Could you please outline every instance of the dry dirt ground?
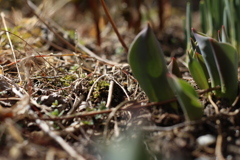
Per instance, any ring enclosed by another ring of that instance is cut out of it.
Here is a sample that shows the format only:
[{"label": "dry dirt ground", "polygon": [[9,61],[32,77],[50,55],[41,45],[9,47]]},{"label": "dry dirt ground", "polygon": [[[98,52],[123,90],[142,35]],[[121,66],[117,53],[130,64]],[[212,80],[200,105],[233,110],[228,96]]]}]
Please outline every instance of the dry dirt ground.
[{"label": "dry dirt ground", "polygon": [[[150,103],[133,76],[127,61],[127,54],[108,21],[99,3],[97,7],[99,11],[100,45],[94,23],[94,17],[86,2],[79,5],[62,0],[56,1],[52,0],[36,1],[29,6],[23,1],[11,1],[1,0],[0,4],[1,8],[1,19],[0,82],[0,160],[7,160],[75,160],[116,160],[120,159],[131,160],[153,160],[157,159],[182,160],[194,159],[199,160],[229,159],[240,159],[240,120],[240,114],[238,108],[227,105],[222,101],[213,100],[218,107],[219,113],[216,113],[216,109],[205,97],[201,97],[202,103],[205,107],[204,116],[201,120],[192,122],[185,121],[181,109],[176,113],[168,108],[162,103]],[[141,11],[143,15],[140,29],[144,27],[149,21],[154,28],[167,58],[177,56],[180,63],[184,61],[185,46],[182,19],[184,15],[184,8],[177,8],[172,4],[165,13],[166,19],[163,30],[158,30],[157,11],[152,3],[149,8],[142,6]],[[136,35],[138,28],[129,28],[123,13],[127,7],[121,1],[111,2],[107,3],[112,17],[120,33],[128,47]],[[179,63],[184,78],[194,85],[185,66]],[[198,27],[197,21],[194,25]]]}]

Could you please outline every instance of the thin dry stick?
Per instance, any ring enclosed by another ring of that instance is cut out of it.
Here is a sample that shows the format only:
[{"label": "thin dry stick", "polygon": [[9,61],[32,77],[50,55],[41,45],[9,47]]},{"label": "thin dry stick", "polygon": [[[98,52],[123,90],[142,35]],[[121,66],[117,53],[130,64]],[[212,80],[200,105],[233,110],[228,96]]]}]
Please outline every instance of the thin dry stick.
[{"label": "thin dry stick", "polygon": [[72,44],[67,41],[55,31],[53,30],[55,29],[53,29],[43,20],[42,19],[31,7],[28,2],[28,0],[25,0],[25,1],[27,5],[31,10],[36,17],[49,29],[53,34],[54,32],[54,36],[55,35],[63,42],[72,49],[75,50],[75,48]]},{"label": "thin dry stick", "polygon": [[0,101],[4,101],[15,100],[20,100],[21,98],[14,97],[11,97],[7,98],[0,98]]},{"label": "thin dry stick", "polygon": [[38,119],[37,118],[36,122],[42,130],[57,142],[70,156],[78,160],[85,160],[84,156],[83,158],[80,154],[79,155],[75,149],[70,146],[67,142],[62,139],[63,138],[59,136],[50,130],[50,128],[47,124],[47,123]]},{"label": "thin dry stick", "polygon": [[106,106],[106,108],[109,108],[112,100],[112,96],[113,92],[114,81],[112,79],[110,82],[109,88],[107,101]]},{"label": "thin dry stick", "polygon": [[6,128],[8,132],[17,142],[21,144],[22,142],[23,144],[24,138],[22,136],[20,131],[16,126],[15,122],[13,121],[14,120],[9,118],[4,121],[5,123]]},{"label": "thin dry stick", "polygon": [[216,86],[216,87],[206,89],[199,92],[197,93],[200,95],[210,92],[216,90],[220,90],[222,88],[220,86]]},{"label": "thin dry stick", "polygon": [[135,101],[133,100],[129,101],[124,101],[117,106],[113,109],[112,108],[112,112],[110,113],[106,122],[106,124],[104,128],[103,136],[104,136],[106,140],[107,138],[107,133],[109,124],[111,119],[115,116],[116,112],[126,105],[127,104]]},{"label": "thin dry stick", "polygon": [[5,18],[5,16],[3,12],[1,12],[1,15],[4,27],[5,28],[7,37],[11,48],[13,54],[14,60],[15,61],[18,74],[18,75],[20,82],[22,82],[21,75],[20,77],[20,72],[18,66],[16,62],[17,62],[15,53],[13,47],[10,37],[10,35],[9,35],[5,20],[4,16]]},{"label": "thin dry stick", "polygon": [[112,19],[108,9],[106,5],[104,0],[101,0],[102,5],[105,12],[114,30],[119,40],[127,53],[128,53],[128,47],[127,46],[123,40],[123,39],[118,31],[118,30],[113,20]]},{"label": "thin dry stick", "polygon": [[[4,65],[3,67],[12,66],[10,65],[16,64],[20,62],[25,59],[33,57],[31,58],[41,58],[53,68],[55,68],[55,67],[51,65],[48,61],[43,58],[43,57],[56,56],[60,56],[58,55],[51,55],[53,54],[46,55],[42,55],[37,51],[30,45],[29,45],[27,41],[24,40],[24,39],[17,35],[9,31],[3,30],[1,30],[7,33],[5,34],[9,34],[10,32],[10,34],[15,36],[21,40],[27,44],[25,45],[27,45],[37,53],[39,55],[34,56],[36,55],[25,57],[12,63]],[[69,54],[64,54],[66,55],[62,55],[65,56],[69,56]]]},{"label": "thin dry stick", "polygon": [[[224,160],[224,158],[222,154],[222,138],[223,140],[221,129],[221,124],[220,120],[216,120],[216,123],[218,127],[218,135],[216,143],[215,153],[217,157],[217,159],[222,160]],[[215,111],[217,115],[219,114],[219,110],[217,105],[216,105],[212,99],[211,95],[209,93],[208,98],[209,100],[211,104],[212,104],[215,109]]]},{"label": "thin dry stick", "polygon": [[107,64],[115,65],[119,65],[118,63],[110,61],[111,60],[104,59],[98,56],[94,53],[88,49],[84,46],[79,43],[77,45],[82,51],[81,51],[74,46],[70,43],[67,41],[53,29],[33,10],[35,9],[32,9],[29,5],[28,0],[25,0],[27,5],[31,10],[33,13],[45,26],[56,36],[64,43],[74,51],[76,51],[80,53],[83,51],[84,52],[91,56],[92,57]]},{"label": "thin dry stick", "polygon": [[[94,115],[110,113],[114,110],[112,109],[106,109],[108,110],[95,111],[85,112],[81,112],[71,115],[59,117],[43,118],[38,118],[42,120],[59,121],[57,120],[71,119],[79,117],[96,116]],[[139,104],[140,103],[135,104],[125,107],[121,108],[121,110],[130,110],[143,108],[159,105],[169,104],[169,103],[177,101],[177,99],[175,98],[170,100],[159,102],[153,102],[143,105],[141,103]],[[30,102],[33,103],[35,105],[39,106],[40,109],[41,107],[41,105],[40,105],[36,103],[35,104],[33,100]],[[33,117],[29,117],[29,119],[34,119],[32,120],[36,119]]]},{"label": "thin dry stick", "polygon": [[3,66],[0,65],[0,69],[1,67],[0,71],[0,75],[4,75],[4,70]]},{"label": "thin dry stick", "polygon": [[240,98],[240,95],[238,95],[232,104],[232,106],[235,106],[238,102]]},{"label": "thin dry stick", "polygon": [[[98,60],[107,64],[119,66],[123,65],[116,62],[111,61],[106,59],[104,59],[98,56],[93,52],[83,45],[79,43],[77,43],[77,45],[81,50],[86,53],[90,56]],[[82,52],[78,50],[77,50],[78,52]]]},{"label": "thin dry stick", "polygon": [[124,87],[119,84],[119,82],[117,82],[113,77],[112,79],[123,91],[127,97],[128,100],[130,100],[129,94],[128,96],[126,89],[125,91]]},{"label": "thin dry stick", "polygon": [[[187,121],[170,126],[163,127],[157,126],[143,126],[141,129],[145,131],[151,131],[149,132],[156,131],[171,131],[181,128],[185,127],[186,126],[193,125],[197,126],[195,125],[203,124],[207,122],[208,124],[211,121],[216,121],[221,118],[225,117],[226,118],[234,117],[239,115],[239,110],[236,110],[236,111],[228,113],[222,113],[207,117],[201,118],[200,120],[192,121]],[[222,141],[220,137],[220,139],[221,141],[217,142],[219,143]],[[218,131],[219,133],[221,132],[219,131]],[[217,124],[219,123],[218,121]]]},{"label": "thin dry stick", "polygon": [[209,93],[208,98],[210,102],[213,106],[215,110],[216,114],[219,114],[219,110],[217,105],[216,105],[212,99],[212,97]]},{"label": "thin dry stick", "polygon": [[222,149],[222,144],[223,138],[221,126],[221,122],[220,120],[216,120],[216,124],[218,125],[218,134],[216,143],[215,152],[216,156],[218,160],[225,160],[224,156],[223,158]]},{"label": "thin dry stick", "polygon": [[181,128],[192,125],[197,125],[202,124],[206,122],[208,122],[214,120],[215,120],[221,116],[219,115],[213,115],[213,116],[200,119],[201,120],[193,121],[185,121],[181,123],[176,124],[171,126],[162,127],[158,126],[144,126],[141,128],[142,130],[151,132],[154,131],[171,131]]},{"label": "thin dry stick", "polygon": [[124,86],[123,88],[114,78],[109,77],[109,75],[107,74],[105,74],[101,76],[97,78],[97,79],[93,84],[90,89],[87,97],[86,100],[87,102],[89,100],[94,87],[99,80],[104,77],[107,76],[107,77],[112,79],[112,81],[114,81],[123,91],[127,97],[128,100],[130,100],[130,98],[125,89],[124,90]]}]

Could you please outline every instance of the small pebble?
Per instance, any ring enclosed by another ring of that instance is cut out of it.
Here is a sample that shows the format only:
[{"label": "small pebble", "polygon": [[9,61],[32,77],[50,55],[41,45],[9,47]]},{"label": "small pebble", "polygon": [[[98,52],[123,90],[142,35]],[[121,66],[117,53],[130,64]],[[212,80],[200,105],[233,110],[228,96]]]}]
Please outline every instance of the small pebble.
[{"label": "small pebble", "polygon": [[230,136],[229,137],[228,135],[227,140],[229,143],[232,139],[232,137]]},{"label": "small pebble", "polygon": [[235,137],[239,137],[239,130],[236,130],[235,133]]},{"label": "small pebble", "polygon": [[226,160],[233,160],[233,156],[232,155],[228,155],[226,158]]},{"label": "small pebble", "polygon": [[237,139],[235,142],[236,145],[240,145],[240,139]]},{"label": "small pebble", "polygon": [[203,157],[199,157],[194,160],[212,160],[212,159],[208,157],[202,156]]},{"label": "small pebble", "polygon": [[203,135],[197,138],[197,143],[202,146],[207,146],[211,144],[215,143],[216,139],[213,135],[207,134],[208,135]]}]

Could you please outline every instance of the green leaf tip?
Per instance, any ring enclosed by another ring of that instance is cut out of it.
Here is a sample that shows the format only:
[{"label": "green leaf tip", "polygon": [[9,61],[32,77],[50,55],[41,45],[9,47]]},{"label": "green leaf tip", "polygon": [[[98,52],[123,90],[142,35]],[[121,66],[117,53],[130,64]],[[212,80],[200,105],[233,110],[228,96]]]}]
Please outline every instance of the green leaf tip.
[{"label": "green leaf tip", "polygon": [[172,57],[172,58],[168,66],[168,68],[169,72],[175,75],[180,78],[182,78],[182,75],[177,62],[176,58]]},{"label": "green leaf tip", "polygon": [[228,40],[226,33],[222,33],[222,41],[224,42],[219,42],[216,40],[194,30],[193,29],[193,34],[195,38],[198,43],[200,49],[210,77],[212,87],[221,86],[221,90],[215,91],[214,92],[217,98],[224,98],[228,99],[231,104],[235,99],[237,95],[238,85],[238,54],[236,50],[231,44],[227,42]]},{"label": "green leaf tip", "polygon": [[212,40],[211,43],[212,47],[214,51],[214,55],[217,62],[217,66],[221,82],[221,92],[223,93],[223,97],[228,99],[232,102],[234,101],[237,95],[238,89],[238,56],[237,52],[233,46],[232,46],[228,43],[221,43]]},{"label": "green leaf tip", "polygon": [[208,79],[208,74],[205,73],[208,71],[205,71],[205,64],[202,63],[200,58],[200,54],[199,54],[196,52],[194,57],[192,57],[189,53],[188,56],[189,54],[188,68],[192,76],[199,88],[203,89],[207,89],[209,88]]},{"label": "green leaf tip", "polygon": [[149,24],[136,36],[134,40],[130,46],[129,52],[128,59],[130,65],[134,76],[138,81],[141,87],[145,92],[150,100],[150,101],[157,102],[167,100],[174,98],[174,94],[170,87],[166,77],[168,71],[165,59],[164,60],[164,55],[160,46],[160,44],[154,34]]},{"label": "green leaf tip", "polygon": [[186,119],[191,121],[200,119],[203,115],[203,107],[195,90],[192,86],[185,81],[176,77],[176,76],[169,74],[167,75],[168,79],[168,80],[171,85],[170,85],[174,91],[178,100],[179,103],[184,113]]},{"label": "green leaf tip", "polygon": [[[211,87],[216,87],[216,86],[221,84],[219,75],[218,70],[216,64],[216,63],[210,41],[213,40],[213,39],[207,36],[202,33],[198,32],[195,30],[193,30],[193,34],[195,38],[198,43],[198,45],[205,63],[211,80]],[[216,91],[215,94],[219,94],[220,96],[220,93]]]}]

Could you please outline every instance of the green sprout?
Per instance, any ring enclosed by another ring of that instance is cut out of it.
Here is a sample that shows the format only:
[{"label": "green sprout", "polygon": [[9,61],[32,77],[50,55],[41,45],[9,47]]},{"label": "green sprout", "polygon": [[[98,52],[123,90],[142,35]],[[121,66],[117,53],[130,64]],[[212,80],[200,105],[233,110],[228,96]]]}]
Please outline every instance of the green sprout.
[{"label": "green sprout", "polygon": [[159,43],[156,38],[149,24],[146,28],[139,33],[131,45],[129,52],[129,56],[128,59],[133,73],[135,77],[138,81],[141,87],[149,97],[150,101],[157,102],[171,99],[175,97],[173,92],[170,88],[166,75],[168,71],[162,50]]},{"label": "green sprout", "polygon": [[239,46],[240,40],[240,22],[239,20],[240,16],[240,12],[239,7],[240,9],[240,4],[238,0],[200,0],[200,5],[201,25],[202,32],[210,36],[211,37],[217,37],[217,33],[216,31],[220,29],[223,24],[226,28],[226,32],[229,36],[229,40],[228,40],[237,51],[239,54],[240,52],[240,44]]},{"label": "green sprout", "polygon": [[[176,69],[171,70],[172,74],[168,71],[167,67],[161,47],[150,26],[149,25],[137,35],[134,41],[133,41],[129,50],[129,55],[128,60],[132,70],[134,76],[138,81],[141,87],[152,102],[157,102],[169,100],[177,97],[180,105],[184,113],[186,120],[196,120],[201,118],[203,114],[203,107],[198,99],[198,96],[195,90],[188,83],[173,75],[177,73],[181,78],[181,76]],[[173,103],[169,104],[172,108],[177,109],[177,103]],[[171,62],[175,64],[170,64],[172,68],[176,67],[176,62]]]},{"label": "green sprout", "polygon": [[59,103],[58,104],[58,100],[56,100],[52,103],[51,107],[57,107]]},{"label": "green sprout", "polygon": [[54,111],[50,112],[50,115],[54,116],[58,116],[59,114],[59,110],[58,109],[54,109]]},{"label": "green sprout", "polygon": [[220,98],[224,98],[228,99],[231,104],[234,101],[237,95],[238,89],[238,55],[236,50],[231,44],[227,42],[227,37],[225,33],[223,33],[221,38],[223,40],[219,42],[218,41],[205,35],[202,33],[198,32],[193,29],[193,34],[197,42],[200,51],[202,56],[193,54],[189,54],[189,62],[188,64],[190,72],[194,79],[201,89],[207,89],[208,87],[207,80],[207,76],[204,70],[204,66],[200,64],[200,59],[202,57],[206,66],[210,79],[211,83],[211,87],[221,86],[221,90],[215,90],[214,93],[216,97]]},{"label": "green sprout", "polygon": [[69,71],[72,72],[76,72],[79,67],[79,65],[77,64],[73,64],[75,65],[71,66]]},{"label": "green sprout", "polygon": [[203,114],[203,107],[199,100],[198,96],[196,92],[192,86],[185,81],[171,74],[168,75],[168,80],[172,89],[175,93],[177,96],[178,101],[182,107],[185,117],[188,120],[197,120],[201,118]]}]

